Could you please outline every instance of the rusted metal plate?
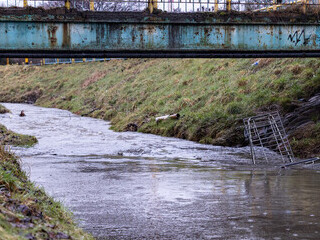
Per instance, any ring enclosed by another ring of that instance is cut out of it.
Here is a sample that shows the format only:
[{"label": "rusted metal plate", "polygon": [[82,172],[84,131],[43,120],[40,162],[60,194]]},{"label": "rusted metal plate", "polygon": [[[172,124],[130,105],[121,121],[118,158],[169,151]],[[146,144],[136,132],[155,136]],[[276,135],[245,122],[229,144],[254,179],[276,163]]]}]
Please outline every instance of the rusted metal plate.
[{"label": "rusted metal plate", "polygon": [[215,21],[193,22],[186,21],[185,23],[151,21],[147,20],[119,22],[109,21],[99,22],[81,21],[46,21],[41,19],[34,21],[0,19],[0,56],[57,56],[62,53],[66,56],[98,56],[113,57],[117,56],[126,57],[159,57],[185,57],[236,56],[254,56],[258,55],[267,56],[287,54],[301,56],[320,56],[320,25],[316,23],[305,24],[289,23],[258,23],[242,22],[227,23],[223,22],[219,23]]}]

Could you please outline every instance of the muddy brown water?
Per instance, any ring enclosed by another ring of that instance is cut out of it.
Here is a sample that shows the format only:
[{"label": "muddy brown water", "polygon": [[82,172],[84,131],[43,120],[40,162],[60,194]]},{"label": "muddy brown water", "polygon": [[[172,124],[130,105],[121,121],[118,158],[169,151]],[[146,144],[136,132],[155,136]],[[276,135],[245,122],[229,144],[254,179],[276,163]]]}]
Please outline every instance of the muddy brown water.
[{"label": "muddy brown water", "polygon": [[[13,114],[0,115],[0,123],[17,132],[36,136],[39,142],[36,146],[28,149],[14,148],[15,152],[22,158],[24,169],[30,174],[31,180],[44,187],[47,192],[62,203],[74,213],[76,219],[83,228],[99,239],[320,239],[320,170],[279,170],[279,167],[251,167],[248,148],[226,148],[200,144],[178,139],[131,132],[117,133],[109,130],[109,123],[101,120],[76,116],[67,111],[17,104],[4,104]],[[22,118],[18,116],[21,110],[25,111],[26,117]]]}]

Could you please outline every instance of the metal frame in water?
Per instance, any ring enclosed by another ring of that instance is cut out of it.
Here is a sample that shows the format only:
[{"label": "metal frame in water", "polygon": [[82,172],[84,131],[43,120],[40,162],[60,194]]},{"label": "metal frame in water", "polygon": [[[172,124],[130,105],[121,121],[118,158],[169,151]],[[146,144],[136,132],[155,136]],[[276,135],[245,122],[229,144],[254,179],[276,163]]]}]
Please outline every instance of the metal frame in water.
[{"label": "metal frame in water", "polygon": [[256,158],[255,146],[261,147],[264,159],[265,159],[266,163],[269,163],[268,153],[266,152],[266,148],[267,148],[276,152],[279,153],[283,163],[294,162],[294,156],[284,127],[280,116],[279,112],[270,112],[272,113],[263,114],[243,119],[245,127],[245,134],[248,138],[250,143],[251,153],[253,164],[256,164],[257,156]]}]

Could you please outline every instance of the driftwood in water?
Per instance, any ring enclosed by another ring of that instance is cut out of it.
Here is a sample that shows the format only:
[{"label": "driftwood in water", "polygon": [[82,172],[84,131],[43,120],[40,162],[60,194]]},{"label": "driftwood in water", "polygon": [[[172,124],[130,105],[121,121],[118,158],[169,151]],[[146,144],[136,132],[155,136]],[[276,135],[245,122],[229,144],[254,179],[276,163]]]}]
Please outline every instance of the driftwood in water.
[{"label": "driftwood in water", "polygon": [[157,123],[164,120],[171,119],[178,119],[180,118],[180,114],[179,113],[175,113],[177,114],[166,115],[158,117],[155,118],[155,119]]}]

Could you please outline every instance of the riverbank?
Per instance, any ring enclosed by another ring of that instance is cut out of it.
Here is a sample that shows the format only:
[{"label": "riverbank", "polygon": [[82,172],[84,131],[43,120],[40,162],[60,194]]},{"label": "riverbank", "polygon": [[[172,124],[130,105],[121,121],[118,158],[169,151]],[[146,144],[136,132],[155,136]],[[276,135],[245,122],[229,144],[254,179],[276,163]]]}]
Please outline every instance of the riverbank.
[{"label": "riverbank", "polygon": [[[37,139],[33,136],[19,134],[14,132],[7,129],[4,125],[0,124],[0,145],[12,145],[19,146],[30,147],[37,143]],[[0,104],[0,114],[9,113],[11,112],[6,108]]]},{"label": "riverbank", "polygon": [[[5,147],[3,144],[17,145],[22,146],[29,146],[34,145],[37,141],[36,137],[18,134],[9,130],[0,124],[0,193],[0,238],[3,239],[94,239],[77,227],[73,221],[70,213],[64,209],[62,205],[46,195],[43,189],[38,188],[33,183],[29,181],[25,173],[21,170],[20,161],[10,150],[9,147]],[[4,109],[4,107],[0,105]]]},{"label": "riverbank", "polygon": [[3,114],[11,112],[6,108],[0,104],[0,114]]},{"label": "riverbank", "polygon": [[0,124],[0,144],[13,145],[26,147],[30,147],[37,143],[37,139],[33,136],[19,134],[9,130],[4,126]]},{"label": "riverbank", "polygon": [[[19,146],[30,147],[37,143],[37,139],[33,136],[19,134],[9,130],[4,126],[1,123],[0,125],[0,145],[12,145]],[[11,112],[6,108],[0,104],[0,114],[9,113]]]},{"label": "riverbank", "polygon": [[[4,87],[0,90],[0,102],[20,102],[35,103],[40,106],[53,107],[69,110],[80,115],[93,117],[111,121],[113,129],[117,131],[134,130],[166,136],[172,136],[199,142],[227,146],[242,146],[247,144],[243,136],[242,118],[262,112],[279,110],[283,116],[294,113],[298,108],[300,103],[307,102],[311,97],[320,92],[320,60],[315,59],[167,59],[130,59],[126,60],[113,60],[109,62],[46,66],[40,67],[32,66],[1,66],[0,71]],[[318,146],[320,135],[319,125],[320,113],[315,111],[290,132],[290,138],[293,143],[293,150],[298,156],[307,157],[319,155],[320,151]],[[181,119],[164,121],[156,123],[155,117],[179,112]],[[312,130],[312,134],[303,137],[304,129]]]},{"label": "riverbank", "polygon": [[70,213],[65,210],[60,203],[47,196],[44,190],[36,187],[28,180],[26,174],[21,169],[19,159],[15,156],[7,149],[2,145],[0,145],[0,183],[1,187],[0,206],[0,238],[3,239],[94,239],[84,232],[74,224]]}]

